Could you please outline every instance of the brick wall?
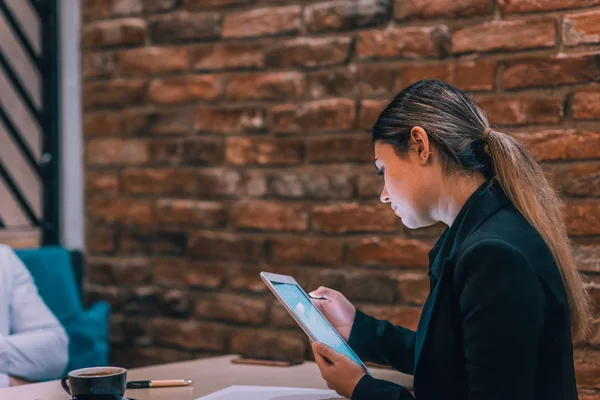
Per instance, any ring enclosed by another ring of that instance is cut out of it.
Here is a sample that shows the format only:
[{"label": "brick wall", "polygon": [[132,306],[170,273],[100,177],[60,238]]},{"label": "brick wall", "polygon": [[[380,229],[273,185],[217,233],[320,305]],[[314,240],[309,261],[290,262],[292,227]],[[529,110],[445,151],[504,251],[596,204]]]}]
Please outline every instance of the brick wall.
[{"label": "brick wall", "polygon": [[[82,10],[83,92],[85,116],[88,276],[89,299],[107,299],[114,308],[111,333],[114,363],[133,366],[232,352],[310,356],[306,340],[257,277],[261,269],[294,275],[306,289],[326,285],[342,290],[356,305],[376,315],[414,328],[428,290],[426,253],[443,228],[438,226],[413,232],[402,227],[388,208],[377,201],[382,182],[372,165],[369,129],[385,101],[415,80],[438,77],[469,91],[486,109],[492,123],[522,139],[544,166],[567,201],[568,226],[582,270],[590,276],[596,301],[600,295],[600,0],[439,0],[345,0],[331,1],[265,0],[87,0]],[[577,351],[579,384],[591,395],[600,385],[600,333]]]}]

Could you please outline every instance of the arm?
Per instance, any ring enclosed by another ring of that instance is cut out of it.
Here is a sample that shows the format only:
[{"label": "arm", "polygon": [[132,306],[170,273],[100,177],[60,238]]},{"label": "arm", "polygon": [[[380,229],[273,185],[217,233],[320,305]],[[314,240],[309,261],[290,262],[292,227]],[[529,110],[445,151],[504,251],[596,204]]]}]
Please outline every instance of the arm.
[{"label": "arm", "polygon": [[33,381],[47,380],[60,377],[63,372],[68,360],[68,338],[63,328],[39,296],[37,289],[27,269],[10,248],[2,246],[0,250],[0,267],[6,269],[9,280],[9,323],[11,335],[7,336],[0,336],[0,373]]},{"label": "arm", "polygon": [[388,400],[414,400],[414,398],[410,392],[404,387],[388,381],[376,379],[370,376],[366,375],[359,381],[352,394],[351,400],[369,400],[373,399]]},{"label": "arm", "polygon": [[363,361],[368,361],[377,363],[383,365],[389,365],[402,372],[408,374],[414,374],[415,340],[416,335],[414,331],[402,327],[398,327],[393,325],[387,321],[380,321],[357,310],[356,315],[348,343],[351,347]]},{"label": "arm", "polygon": [[503,400],[528,400],[534,398],[535,373],[538,350],[538,338],[542,328],[545,303],[544,293],[538,277],[526,258],[520,251],[499,240],[487,240],[473,245],[458,256],[453,279],[459,296],[460,315],[464,338],[464,346],[468,385],[468,399]]}]

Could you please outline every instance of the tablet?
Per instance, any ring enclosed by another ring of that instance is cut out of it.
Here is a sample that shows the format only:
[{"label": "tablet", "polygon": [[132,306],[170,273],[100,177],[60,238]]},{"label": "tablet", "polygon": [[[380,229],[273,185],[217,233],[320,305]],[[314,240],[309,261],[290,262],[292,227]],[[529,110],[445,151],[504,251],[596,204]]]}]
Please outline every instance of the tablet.
[{"label": "tablet", "polygon": [[292,276],[261,272],[260,277],[303,330],[313,341],[324,343],[336,351],[348,357],[361,366],[370,375],[369,370],[335,329],[312,302],[309,297]]}]

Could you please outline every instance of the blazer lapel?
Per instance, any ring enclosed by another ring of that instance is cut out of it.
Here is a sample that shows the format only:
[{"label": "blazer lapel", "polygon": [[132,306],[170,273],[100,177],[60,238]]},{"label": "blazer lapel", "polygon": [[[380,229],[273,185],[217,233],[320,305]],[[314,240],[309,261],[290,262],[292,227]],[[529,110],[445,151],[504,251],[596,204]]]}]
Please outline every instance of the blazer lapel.
[{"label": "blazer lapel", "polygon": [[415,375],[419,365],[423,349],[426,344],[430,329],[430,325],[437,309],[438,295],[441,289],[446,283],[448,272],[452,269],[447,266],[452,264],[455,251],[468,235],[473,232],[486,220],[506,204],[508,199],[497,182],[486,182],[469,198],[457,216],[452,226],[440,238],[441,243],[436,244],[432,250],[434,254],[430,254],[430,277],[437,280],[437,284],[433,285],[431,291],[423,307],[417,331],[415,347]]}]

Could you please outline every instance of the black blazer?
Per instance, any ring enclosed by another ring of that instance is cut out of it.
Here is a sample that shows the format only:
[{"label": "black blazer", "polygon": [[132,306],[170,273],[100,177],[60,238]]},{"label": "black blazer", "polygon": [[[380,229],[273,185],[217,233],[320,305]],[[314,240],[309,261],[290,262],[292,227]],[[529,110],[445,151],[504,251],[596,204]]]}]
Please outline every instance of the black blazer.
[{"label": "black blazer", "polygon": [[[431,291],[424,305],[417,332],[377,320],[358,311],[348,342],[361,359],[393,367],[402,372],[414,375],[414,395],[417,400],[501,400],[571,400],[578,399],[575,376],[568,302],[558,268],[546,244],[537,232],[512,205],[497,182],[485,182],[466,202],[452,225],[442,235],[429,254]],[[398,385],[365,375],[354,390],[352,400],[380,399],[385,400],[413,399],[412,393]]]}]

